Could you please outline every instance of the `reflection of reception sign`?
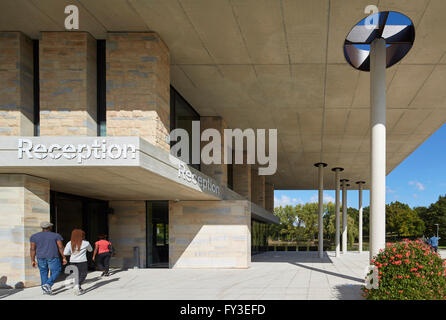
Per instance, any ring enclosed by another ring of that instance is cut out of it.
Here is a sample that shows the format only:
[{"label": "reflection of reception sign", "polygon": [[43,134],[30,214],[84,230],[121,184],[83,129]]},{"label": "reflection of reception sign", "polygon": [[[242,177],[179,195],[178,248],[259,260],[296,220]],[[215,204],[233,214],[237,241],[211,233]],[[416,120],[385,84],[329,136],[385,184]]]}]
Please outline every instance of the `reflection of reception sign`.
[{"label": "reflection of reception sign", "polygon": [[126,158],[136,159],[136,146],[132,144],[108,144],[104,138],[100,143],[98,139],[96,139],[90,144],[85,143],[83,144],[51,144],[49,145],[40,143],[34,145],[31,139],[18,139],[18,159],[38,159],[42,160],[47,158],[56,160],[62,158],[62,157],[69,160],[76,160],[80,165],[85,160],[92,158],[97,159],[128,159]]},{"label": "reflection of reception sign", "polygon": [[216,194],[220,194],[220,189],[218,185],[213,182],[210,178],[195,174],[188,170],[185,164],[181,163],[179,165],[178,173],[178,177],[199,186],[199,188],[203,191],[207,190],[212,192]]}]

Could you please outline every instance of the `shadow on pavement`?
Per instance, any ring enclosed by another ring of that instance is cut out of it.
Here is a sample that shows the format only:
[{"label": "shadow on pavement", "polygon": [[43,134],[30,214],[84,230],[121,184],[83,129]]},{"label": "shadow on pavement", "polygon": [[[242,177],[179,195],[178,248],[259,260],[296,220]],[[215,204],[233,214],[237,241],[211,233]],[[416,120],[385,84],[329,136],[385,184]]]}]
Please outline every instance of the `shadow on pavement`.
[{"label": "shadow on pavement", "polygon": [[330,271],[313,267],[296,263],[292,263],[295,265],[299,267],[305,268],[314,271],[324,273],[329,275],[338,277],[362,283],[364,282],[364,279],[359,278],[343,274]]},{"label": "shadow on pavement", "polygon": [[0,288],[0,299],[2,299],[10,296],[19,292],[23,291],[23,289],[16,289]]},{"label": "shadow on pavement", "polygon": [[[121,278],[115,278],[98,282],[97,281],[104,278],[99,276],[98,277],[92,278],[85,281],[82,286],[89,283],[96,282],[94,285],[86,289],[85,288],[85,293],[87,293],[105,285],[119,280]],[[72,289],[73,288],[69,287],[62,286],[53,290],[53,295],[57,295]]]},{"label": "shadow on pavement", "polygon": [[252,256],[252,262],[286,262],[294,264],[299,263],[333,263],[329,256],[324,251],[324,256],[321,260],[319,257],[318,252],[281,251],[260,253]]},{"label": "shadow on pavement", "polygon": [[91,291],[95,290],[101,287],[116,281],[119,281],[120,278],[115,278],[113,279],[106,280],[99,282],[98,282],[92,286],[86,289],[85,288],[85,293],[87,293]]},{"label": "shadow on pavement", "polygon": [[336,285],[332,290],[334,295],[336,299],[343,300],[364,300],[366,299],[362,296],[362,292],[361,287],[362,289],[363,285],[355,284],[347,284],[343,285]]}]

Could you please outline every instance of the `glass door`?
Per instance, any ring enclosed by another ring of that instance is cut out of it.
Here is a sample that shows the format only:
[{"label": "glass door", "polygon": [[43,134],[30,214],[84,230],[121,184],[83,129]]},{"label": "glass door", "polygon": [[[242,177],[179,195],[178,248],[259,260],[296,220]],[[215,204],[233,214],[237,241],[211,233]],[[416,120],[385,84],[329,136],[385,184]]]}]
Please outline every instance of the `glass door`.
[{"label": "glass door", "polygon": [[169,257],[169,245],[168,222],[168,201],[148,201],[147,206],[147,267],[168,267]]}]

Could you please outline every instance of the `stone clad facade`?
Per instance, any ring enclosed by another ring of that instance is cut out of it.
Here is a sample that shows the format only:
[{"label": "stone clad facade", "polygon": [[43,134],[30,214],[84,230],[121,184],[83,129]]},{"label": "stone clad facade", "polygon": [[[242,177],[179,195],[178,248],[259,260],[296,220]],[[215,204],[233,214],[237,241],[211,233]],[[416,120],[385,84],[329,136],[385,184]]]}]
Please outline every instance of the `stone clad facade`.
[{"label": "stone clad facade", "polygon": [[126,268],[133,267],[134,259],[133,247],[139,247],[141,265],[139,267],[145,267],[146,255],[146,206],[146,201],[110,201],[109,206],[113,209],[113,213],[109,217],[109,231],[110,235],[109,239],[112,243],[117,253],[116,257],[112,257],[111,264],[113,266]]},{"label": "stone clad facade", "polygon": [[[201,132],[207,129],[213,129],[217,130],[220,134],[221,140],[221,164],[204,164],[202,163],[200,168],[203,173],[215,179],[218,183],[222,185],[227,186],[228,180],[228,171],[227,164],[224,163],[224,130],[227,126],[224,120],[220,117],[212,117],[206,116],[200,118],[200,128]],[[201,143],[202,147],[209,142],[203,140]]]},{"label": "stone clad facade", "polygon": [[53,135],[69,136],[73,135],[88,136],[97,136],[97,100],[96,41],[88,32],[42,32],[39,44],[40,108],[40,135],[44,136]]},{"label": "stone clad facade", "polygon": [[1,283],[11,287],[35,286],[40,284],[40,277],[38,268],[32,268],[30,257],[30,247],[29,238],[33,234],[41,231],[40,224],[41,222],[50,220],[50,185],[48,180],[35,177],[23,174],[0,174],[0,248],[0,273]]},{"label": "stone clad facade", "polygon": [[251,213],[250,202],[243,200],[237,201],[189,201],[169,202],[169,267],[174,268],[246,268],[250,267],[251,243]]},{"label": "stone clad facade", "polygon": [[252,181],[251,192],[251,201],[264,208],[265,208],[265,176],[259,175],[258,173],[258,169],[256,168],[252,168],[251,174],[252,178],[251,183]]},{"label": "stone clad facade", "polygon": [[169,145],[165,140],[170,131],[170,88],[170,55],[167,47],[157,34],[153,32],[141,33],[126,33],[109,33],[106,43],[106,74],[107,90],[106,94],[107,108],[106,132],[108,136],[139,136],[151,143],[165,150],[169,150]]},{"label": "stone clad facade", "polygon": [[19,32],[0,32],[0,135],[16,136],[20,135],[31,136],[34,134],[33,113],[33,45],[32,40]]},{"label": "stone clad facade", "polygon": [[273,185],[269,183],[265,183],[265,209],[270,212],[274,212],[274,187]]},{"label": "stone clad facade", "polygon": [[244,152],[244,159],[243,164],[233,164],[233,190],[250,201],[251,201],[252,178],[252,174],[251,165],[246,163],[246,152]]},{"label": "stone clad facade", "polygon": [[[171,268],[249,268],[251,259],[251,217],[257,215],[266,219],[266,213],[253,212],[251,201],[265,208],[269,198],[265,192],[265,177],[259,177],[252,164],[234,164],[231,171],[224,162],[224,140],[221,148],[222,164],[201,164],[199,173],[188,170],[182,179],[178,174],[180,160],[169,154],[170,146],[166,138],[170,131],[170,54],[168,48],[156,32],[109,32],[105,40],[98,41],[87,32],[64,32],[42,31],[37,43],[18,32],[0,32],[0,136],[7,137],[0,142],[0,170],[0,188],[0,286],[17,287],[40,285],[39,270],[31,267],[29,237],[40,230],[40,223],[47,220],[54,223],[53,231],[63,234],[65,245],[73,228],[83,228],[91,240],[106,232],[117,253],[111,260],[111,267],[135,268],[135,252],[139,251],[139,268],[167,265]],[[218,116],[204,116],[200,118],[201,130],[216,129],[224,139],[225,120]],[[140,137],[134,147],[135,159],[128,163],[122,155],[124,147],[118,142],[129,136]],[[211,192],[204,187],[204,181],[218,188],[219,192]],[[40,86],[39,100],[33,90],[38,82]],[[156,201],[162,209],[156,211],[152,205]],[[158,229],[163,231],[163,242],[157,242],[161,237]],[[38,76],[33,68],[38,60]],[[23,175],[17,167],[26,168]],[[202,184],[201,189],[195,186],[200,180]],[[228,189],[231,177],[233,190]],[[183,120],[182,125],[187,126],[188,119]],[[39,135],[46,138],[29,137]]]}]

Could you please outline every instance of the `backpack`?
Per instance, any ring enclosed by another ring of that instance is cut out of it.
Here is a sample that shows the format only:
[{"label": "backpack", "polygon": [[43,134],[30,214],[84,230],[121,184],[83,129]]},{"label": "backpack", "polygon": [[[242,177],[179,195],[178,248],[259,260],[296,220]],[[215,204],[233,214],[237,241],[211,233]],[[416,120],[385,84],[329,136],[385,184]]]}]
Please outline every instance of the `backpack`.
[{"label": "backpack", "polygon": [[109,240],[108,249],[111,255],[114,255],[115,254],[115,250],[110,241]]}]

